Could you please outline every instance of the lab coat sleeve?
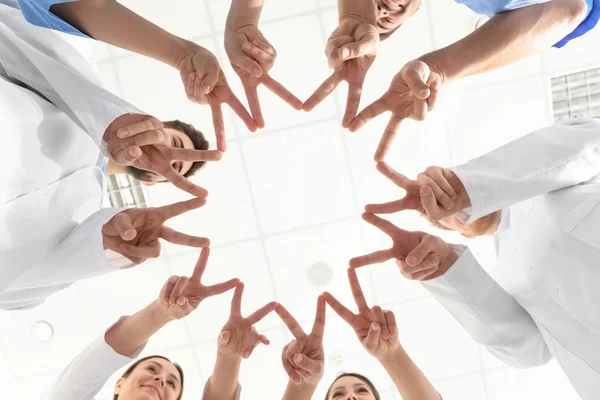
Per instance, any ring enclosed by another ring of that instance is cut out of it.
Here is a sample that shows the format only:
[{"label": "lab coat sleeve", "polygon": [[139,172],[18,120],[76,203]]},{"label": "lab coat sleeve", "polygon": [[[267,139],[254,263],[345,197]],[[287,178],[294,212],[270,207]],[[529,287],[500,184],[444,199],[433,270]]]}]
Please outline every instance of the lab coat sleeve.
[{"label": "lab coat sleeve", "polygon": [[113,120],[122,115],[130,113],[144,113],[104,88],[97,75],[96,70],[77,48],[62,33],[44,29],[30,24],[20,15],[15,15],[16,10],[3,9],[0,21],[0,48],[5,54],[0,58],[3,66],[10,77],[19,81],[39,92],[63,111],[88,134],[101,149],[103,133]]},{"label": "lab coat sleeve", "polygon": [[118,354],[105,340],[105,332],[80,353],[67,367],[61,374],[57,380],[53,385],[41,398],[41,400],[93,400],[95,395],[101,390],[107,381],[115,372],[124,367],[137,358],[143,350],[145,346],[141,346],[131,358]]},{"label": "lab coat sleeve", "polygon": [[482,156],[450,169],[454,172],[464,185],[471,201],[471,207],[457,214],[458,218],[467,223],[501,209],[520,202],[552,191],[586,182],[600,173],[600,119],[579,119],[555,124],[526,135]]},{"label": "lab coat sleeve", "polygon": [[459,245],[453,247],[457,253],[462,253],[456,263],[442,276],[421,283],[455,318],[465,329],[476,342],[483,345],[495,356],[506,363],[517,368],[528,368],[541,365],[550,360],[552,356],[536,324],[522,306],[485,272],[468,249]]}]

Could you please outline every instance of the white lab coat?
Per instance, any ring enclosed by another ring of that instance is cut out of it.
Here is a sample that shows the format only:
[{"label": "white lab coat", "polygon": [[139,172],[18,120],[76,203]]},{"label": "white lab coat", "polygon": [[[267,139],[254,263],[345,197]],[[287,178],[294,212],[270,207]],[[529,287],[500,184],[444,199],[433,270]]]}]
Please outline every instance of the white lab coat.
[{"label": "white lab coat", "polygon": [[465,186],[473,205],[459,216],[465,223],[502,209],[501,223],[494,238],[498,264],[492,272],[494,279],[484,271],[468,249],[463,246],[455,246],[460,258],[443,276],[421,283],[464,327],[474,339],[502,361],[518,368],[539,366],[554,356],[583,400],[596,400],[600,398],[600,178],[600,120],[586,119],[560,123],[527,135],[485,155],[452,169]]},{"label": "white lab coat", "polygon": [[102,87],[94,69],[71,42],[84,40],[28,24],[19,10],[0,3],[0,135],[3,151],[0,160],[0,284],[0,308],[7,309],[29,308],[41,303],[45,298],[77,281],[115,270],[114,265],[107,260],[102,244],[101,226],[123,209],[101,209],[105,182],[100,167],[104,159],[99,147],[105,128],[121,114],[141,112]]}]

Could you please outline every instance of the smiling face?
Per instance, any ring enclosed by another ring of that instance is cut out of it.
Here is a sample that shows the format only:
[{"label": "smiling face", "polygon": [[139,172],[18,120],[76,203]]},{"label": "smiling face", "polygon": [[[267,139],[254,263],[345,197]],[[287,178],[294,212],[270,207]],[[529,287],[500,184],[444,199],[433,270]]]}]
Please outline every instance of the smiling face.
[{"label": "smiling face", "polygon": [[353,376],[343,376],[335,381],[330,390],[328,395],[327,400],[377,400],[377,398],[368,384],[363,380]]},{"label": "smiling face", "polygon": [[180,396],[182,389],[181,377],[179,372],[175,365],[170,362],[160,358],[155,357],[143,361],[126,377],[120,378],[117,382],[114,393],[118,395],[118,400],[177,400]]},{"label": "smiling face", "polygon": [[377,23],[377,27],[379,34],[385,38],[401,25],[405,21],[413,15],[421,7],[421,0],[373,0],[375,7]]}]

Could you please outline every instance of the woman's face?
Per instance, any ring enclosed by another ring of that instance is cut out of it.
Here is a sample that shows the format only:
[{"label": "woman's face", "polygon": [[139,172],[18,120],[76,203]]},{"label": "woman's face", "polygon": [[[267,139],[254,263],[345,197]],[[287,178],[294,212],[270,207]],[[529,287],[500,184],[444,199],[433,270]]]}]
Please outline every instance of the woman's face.
[{"label": "woman's face", "polygon": [[180,374],[177,369],[172,363],[160,358],[151,358],[140,363],[127,378],[120,378],[117,382],[114,393],[119,395],[119,400],[176,400],[179,396],[182,390]]},{"label": "woman's face", "polygon": [[375,396],[367,383],[358,378],[350,376],[345,376],[335,381],[329,393],[328,400],[375,400]]}]

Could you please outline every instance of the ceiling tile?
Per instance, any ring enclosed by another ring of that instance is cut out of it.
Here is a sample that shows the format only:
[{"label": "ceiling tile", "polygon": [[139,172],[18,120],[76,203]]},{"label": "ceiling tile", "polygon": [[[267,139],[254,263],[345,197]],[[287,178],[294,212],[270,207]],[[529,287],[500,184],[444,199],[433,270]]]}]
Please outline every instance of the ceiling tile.
[{"label": "ceiling tile", "polygon": [[439,392],[444,400],[482,400],[487,398],[482,376],[481,372],[466,376],[453,378],[440,381],[432,382],[437,391]]}]

